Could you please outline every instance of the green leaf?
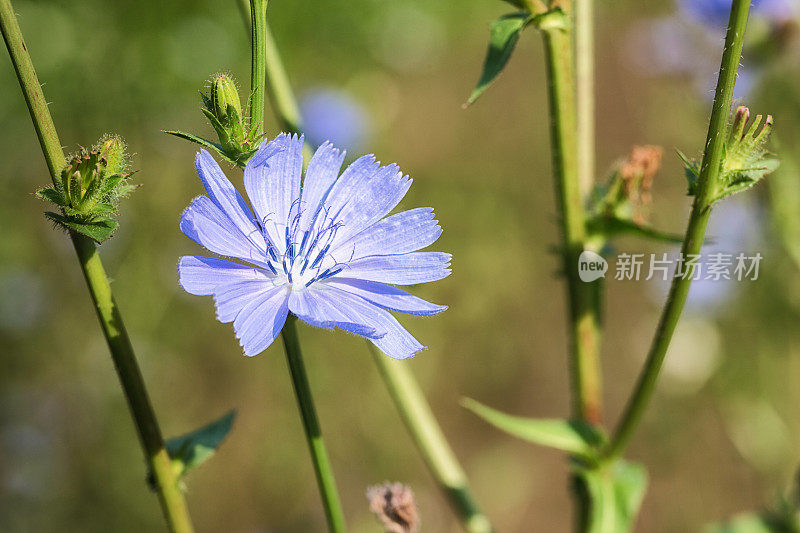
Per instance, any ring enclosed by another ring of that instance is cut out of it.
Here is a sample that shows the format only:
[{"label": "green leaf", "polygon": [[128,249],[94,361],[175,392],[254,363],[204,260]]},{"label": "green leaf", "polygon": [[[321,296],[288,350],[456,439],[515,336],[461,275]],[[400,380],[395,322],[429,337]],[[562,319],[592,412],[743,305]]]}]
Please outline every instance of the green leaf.
[{"label": "green leaf", "polygon": [[202,146],[207,149],[216,151],[222,158],[231,163],[237,164],[236,159],[229,156],[225,151],[222,145],[192,134],[180,131],[172,131],[162,130],[162,132],[171,135],[184,139]]},{"label": "green leaf", "polygon": [[510,58],[519,38],[520,33],[532,18],[528,12],[520,12],[502,16],[491,24],[488,50],[485,59],[482,73],[476,87],[471,94],[465,105],[470,105],[475,102],[492,83],[501,72]]},{"label": "green leaf", "polygon": [[587,221],[587,229],[590,237],[595,238],[599,237],[606,241],[611,238],[622,235],[631,235],[660,242],[675,243],[683,243],[683,236],[660,231],[649,226],[637,224],[633,220],[629,220],[611,216],[598,215],[592,218]]},{"label": "green leaf", "polygon": [[119,225],[115,220],[101,216],[94,216],[85,220],[78,217],[65,216],[57,213],[47,212],[44,214],[50,219],[65,228],[86,236],[99,243],[108,239],[113,233]]},{"label": "green leaf", "polygon": [[104,182],[100,191],[101,196],[106,196],[110,194],[126,177],[120,174],[116,174],[106,178]]},{"label": "green leaf", "polygon": [[54,188],[43,188],[35,193],[37,197],[43,200],[51,202],[63,207],[66,205],[66,201],[62,193]]},{"label": "green leaf", "polygon": [[596,456],[596,449],[604,440],[603,436],[593,427],[583,422],[558,419],[533,419],[509,415],[488,407],[472,399],[464,398],[461,404],[466,408],[496,427],[514,436],[533,443],[561,450],[587,458],[592,459]]},{"label": "green leaf", "polygon": [[590,509],[586,531],[590,533],[623,533],[632,531],[647,486],[647,474],[644,468],[640,465],[618,460],[612,464],[596,468],[578,469],[578,475],[585,481],[590,500]]},{"label": "green leaf", "polygon": [[696,195],[698,189],[700,169],[698,163],[689,159],[688,157],[679,150],[676,150],[677,154],[683,162],[685,169],[685,176],[687,180],[688,188],[687,194],[691,196]]},{"label": "green leaf", "polygon": [[236,414],[235,410],[209,424],[187,434],[170,439],[166,443],[166,448],[181,477],[185,475],[188,471],[200,465],[212,456],[230,431]]},{"label": "green leaf", "polygon": [[180,131],[172,131],[162,130],[162,132],[171,135],[193,142],[202,146],[208,149],[212,149],[221,153],[222,151],[222,146],[209,140],[203,138],[192,134]]}]

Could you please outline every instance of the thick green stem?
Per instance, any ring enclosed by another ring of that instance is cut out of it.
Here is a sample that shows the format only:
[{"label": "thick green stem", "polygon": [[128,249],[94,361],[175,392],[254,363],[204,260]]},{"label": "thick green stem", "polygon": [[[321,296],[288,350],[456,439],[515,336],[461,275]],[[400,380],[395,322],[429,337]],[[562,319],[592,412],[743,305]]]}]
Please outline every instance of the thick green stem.
[{"label": "thick green stem", "polygon": [[493,531],[488,519],[480,510],[473,497],[465,474],[448,443],[416,380],[408,367],[408,361],[396,361],[379,352],[371,343],[367,342],[373,358],[405,425],[428,468],[450,503],[466,531],[473,533],[487,533]]},{"label": "thick green stem", "polygon": [[302,417],[305,433],[312,459],[320,493],[322,498],[329,530],[338,533],[346,530],[344,515],[336,488],[335,480],[326,450],[313,401],[303,360],[296,329],[296,318],[290,315],[282,331],[282,336],[285,348],[287,360],[298,404]]},{"label": "thick green stem", "polygon": [[[86,237],[70,232],[70,237],[76,250],[104,335],[106,339],[144,450],[145,457],[153,475],[156,489],[170,531],[185,533],[193,530],[184,497],[179,487],[139,368],[119,311],[112,294],[108,278],[93,242]],[[37,77],[9,0],[0,0],[0,26],[35,127],[52,180],[56,182],[65,163],[65,159],[58,136]]]},{"label": "thick green stem", "polygon": [[250,19],[251,41],[251,83],[250,106],[250,120],[258,126],[258,133],[264,133],[265,88],[266,70],[266,20],[267,0],[250,0]]},{"label": "thick green stem", "polygon": [[[722,159],[729,115],[751,0],[733,0],[725,44],[699,179],[699,186],[693,205],[681,252],[684,258],[698,254],[702,246],[711,209],[710,201],[717,187]],[[606,453],[610,459],[622,454],[638,425],[653,394],[664,359],[690,289],[692,275],[674,277],[644,368]]]},{"label": "thick green stem", "polygon": [[582,198],[587,199],[594,183],[595,161],[595,126],[594,41],[593,0],[578,0],[574,5],[575,14],[574,18],[576,50],[576,81],[578,146],[577,150],[578,178]]},{"label": "thick green stem", "polygon": [[542,31],[545,47],[551,124],[552,152],[555,188],[561,221],[562,241],[562,267],[567,280],[569,302],[571,355],[570,359],[572,382],[573,416],[598,425],[601,420],[601,385],[599,363],[600,328],[594,288],[592,284],[582,282],[578,275],[578,259],[584,248],[586,236],[584,207],[578,180],[576,106],[571,30],[554,28]]}]

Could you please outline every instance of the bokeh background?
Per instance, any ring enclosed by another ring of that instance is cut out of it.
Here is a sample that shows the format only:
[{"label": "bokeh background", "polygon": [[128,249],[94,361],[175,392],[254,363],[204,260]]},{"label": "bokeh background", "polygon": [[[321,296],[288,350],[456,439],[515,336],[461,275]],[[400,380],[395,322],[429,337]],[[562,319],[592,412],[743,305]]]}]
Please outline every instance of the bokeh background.
[{"label": "bokeh background", "polygon": [[[499,531],[569,531],[571,506],[563,455],[503,435],[458,406],[464,395],[519,415],[555,417],[568,414],[564,288],[552,246],[557,242],[541,44],[534,30],[526,31],[506,71],[476,105],[461,109],[480,72],[490,21],[514,8],[492,0],[447,2],[362,0],[299,2],[271,1],[269,17],[313,138],[332,138],[354,155],[374,151],[382,161],[397,161],[416,181],[401,207],[434,206],[445,231],[435,249],[454,253],[453,276],[415,289],[416,294],[451,307],[437,318],[401,320],[429,349],[407,363],[418,377],[468,474],[477,496]],[[108,131],[127,139],[142,186],[124,205],[120,231],[101,250],[165,434],[180,434],[236,408],[239,418],[217,456],[188,477],[188,499],[199,531],[270,532],[322,531],[324,521],[280,342],[252,360],[241,355],[230,326],[216,323],[210,299],[186,295],[177,285],[178,256],[200,250],[177,230],[179,214],[202,189],[193,169],[194,146],[161,133],[164,128],[211,134],[199,109],[198,91],[213,72],[227,69],[248,87],[249,47],[237,1],[16,1],[14,5],[66,150],[90,145]],[[800,294],[800,184],[792,161],[800,146],[800,81],[794,12],[771,10],[755,14],[737,95],[755,110],[775,114],[783,169],[752,193],[719,205],[710,232],[731,251],[759,252],[764,256],[758,281],[695,287],[673,344],[658,392],[628,456],[647,465],[651,478],[637,531],[691,532],[742,511],[762,508],[790,487],[800,456]],[[0,62],[0,531],[158,531],[163,527],[156,499],[144,484],[144,465],[133,426],[68,240],[45,220],[33,191],[49,178],[9,59]],[[690,207],[675,147],[696,156],[703,146],[724,27],[705,12],[661,0],[597,1],[598,175],[602,177],[635,143],[664,146],[664,165],[655,182],[651,221],[664,230],[681,233]],[[417,495],[425,531],[459,530],[409,439],[360,338],[301,326],[310,377],[349,521],[354,531],[379,531],[363,497],[366,486],[391,479],[410,484]],[[617,419],[646,352],[666,289],[661,283],[609,280],[603,365],[607,421]],[[615,244],[621,253],[673,251],[662,245],[624,238]],[[268,109],[267,130],[277,131]]]}]

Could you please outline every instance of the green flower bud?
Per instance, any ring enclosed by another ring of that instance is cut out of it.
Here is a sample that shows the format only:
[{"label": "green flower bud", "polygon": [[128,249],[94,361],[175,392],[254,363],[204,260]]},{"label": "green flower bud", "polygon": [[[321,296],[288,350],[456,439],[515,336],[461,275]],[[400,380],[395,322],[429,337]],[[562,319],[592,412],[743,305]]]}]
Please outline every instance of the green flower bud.
[{"label": "green flower bud", "polygon": [[[211,81],[211,89],[210,98],[211,108],[210,110],[223,125],[232,126],[233,121],[241,121],[242,115],[241,104],[239,94],[235,82],[232,77],[224,73],[221,73],[214,76]],[[235,115],[230,111],[229,106],[235,111]]]}]

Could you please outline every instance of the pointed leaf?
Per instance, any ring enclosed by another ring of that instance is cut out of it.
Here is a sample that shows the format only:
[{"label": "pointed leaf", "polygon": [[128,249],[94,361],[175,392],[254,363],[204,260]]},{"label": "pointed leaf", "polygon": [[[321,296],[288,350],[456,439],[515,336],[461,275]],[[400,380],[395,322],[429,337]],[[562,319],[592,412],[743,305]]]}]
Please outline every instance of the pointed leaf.
[{"label": "pointed leaf", "polygon": [[63,207],[67,204],[62,193],[54,188],[43,188],[35,193],[37,197],[43,200],[51,202]]},{"label": "pointed leaf", "polygon": [[687,180],[688,188],[687,194],[691,196],[696,195],[699,182],[700,169],[698,163],[691,160],[684,154],[680,150],[676,150],[677,154],[683,162],[685,169],[685,176]]},{"label": "pointed leaf", "polygon": [[482,73],[476,87],[471,94],[465,106],[473,104],[493,82],[502,71],[511,56],[519,38],[520,33],[532,18],[528,12],[520,12],[506,15],[494,21],[491,25],[488,51],[485,59]]},{"label": "pointed leaf", "polygon": [[47,217],[61,226],[86,236],[99,243],[109,239],[119,224],[114,220],[106,217],[96,216],[88,220],[81,220],[75,217],[70,217],[51,212],[45,212]]},{"label": "pointed leaf", "polygon": [[533,419],[509,415],[488,407],[472,399],[463,398],[462,405],[494,426],[512,435],[527,441],[544,446],[551,447],[588,458],[594,458],[596,449],[603,441],[603,436],[593,427],[583,422],[558,419]]},{"label": "pointed leaf", "polygon": [[592,237],[600,236],[606,240],[621,235],[632,235],[643,238],[660,242],[675,243],[683,243],[683,236],[660,231],[650,226],[637,224],[633,220],[629,220],[611,216],[605,216],[599,215],[587,221],[587,230]]},{"label": "pointed leaf", "polygon": [[237,164],[237,161],[226,153],[223,147],[219,144],[198,136],[188,133],[180,131],[174,131],[162,130],[163,133],[169,134],[198,144],[210,150],[216,151],[222,158],[231,163]]},{"label": "pointed leaf", "polygon": [[116,174],[108,177],[104,182],[100,192],[101,196],[105,196],[112,192],[126,177],[120,174]]},{"label": "pointed leaf", "polygon": [[211,457],[216,451],[231,429],[236,414],[235,410],[209,424],[187,434],[170,439],[166,443],[167,450],[181,476],[185,475],[190,469],[195,468]]},{"label": "pointed leaf", "polygon": [[203,138],[192,134],[180,131],[174,131],[162,130],[162,132],[168,134],[193,142],[202,146],[208,149],[212,149],[216,151],[221,152],[222,150],[222,146],[209,140]]}]

